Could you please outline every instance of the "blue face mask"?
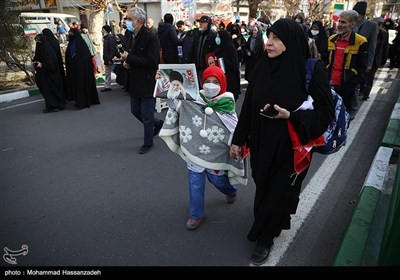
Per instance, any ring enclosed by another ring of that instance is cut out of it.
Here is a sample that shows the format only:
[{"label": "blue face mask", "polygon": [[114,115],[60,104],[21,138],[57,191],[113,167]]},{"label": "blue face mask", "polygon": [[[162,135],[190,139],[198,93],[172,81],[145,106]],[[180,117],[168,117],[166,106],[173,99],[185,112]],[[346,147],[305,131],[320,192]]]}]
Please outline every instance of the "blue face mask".
[{"label": "blue face mask", "polygon": [[218,37],[215,38],[215,43],[218,45],[222,44],[221,43],[221,39]]},{"label": "blue face mask", "polygon": [[126,25],[127,29],[131,32],[134,32],[135,28],[133,25],[133,22],[129,20],[126,21]]}]

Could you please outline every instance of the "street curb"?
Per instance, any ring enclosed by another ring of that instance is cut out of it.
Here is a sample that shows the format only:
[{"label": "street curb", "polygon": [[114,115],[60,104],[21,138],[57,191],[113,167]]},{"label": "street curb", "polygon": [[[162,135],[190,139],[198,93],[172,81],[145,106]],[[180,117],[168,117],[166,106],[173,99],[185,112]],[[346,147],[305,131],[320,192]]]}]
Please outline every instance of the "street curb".
[{"label": "street curb", "polygon": [[350,223],[346,231],[334,263],[334,266],[361,266],[375,213],[376,208],[378,204],[385,181],[386,176],[389,166],[390,159],[394,148],[383,147],[381,146],[376,154],[360,193],[357,204]]},{"label": "street curb", "polygon": [[39,89],[36,87],[31,87],[33,88],[21,89],[11,92],[2,94],[0,94],[0,103],[7,102],[9,102],[15,100],[32,96],[39,95],[40,93]]},{"label": "street curb", "polygon": [[396,104],[395,105],[391,114],[387,127],[386,131],[382,140],[382,146],[389,147],[400,148],[400,97]]},{"label": "street curb", "polygon": [[[10,102],[16,100],[29,97],[31,96],[35,96],[40,94],[40,90],[36,87],[27,87],[29,88],[21,89],[16,89],[0,92],[0,103],[6,102]],[[105,82],[105,76],[103,75],[96,75],[95,80],[96,80],[96,84],[101,84]],[[115,81],[116,77],[114,73],[112,73],[111,80],[111,81]]]}]

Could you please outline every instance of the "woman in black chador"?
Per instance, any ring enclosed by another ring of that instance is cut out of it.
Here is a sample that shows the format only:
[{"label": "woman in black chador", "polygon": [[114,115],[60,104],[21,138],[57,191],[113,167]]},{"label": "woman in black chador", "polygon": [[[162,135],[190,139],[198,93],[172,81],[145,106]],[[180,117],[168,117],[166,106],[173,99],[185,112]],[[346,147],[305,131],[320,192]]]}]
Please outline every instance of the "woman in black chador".
[{"label": "woman in black chador", "polygon": [[240,75],[238,57],[237,52],[230,34],[224,29],[220,29],[217,33],[215,53],[218,58],[223,58],[226,78],[227,78],[227,91],[233,93],[235,100],[239,99],[240,89]]},{"label": "woman in black chador", "polygon": [[[254,76],[250,80],[236,129],[233,136],[230,154],[233,158],[240,155],[242,146],[247,145],[250,149],[250,159],[252,174],[256,187],[254,203],[254,222],[247,237],[252,242],[257,242],[251,258],[251,264],[260,265],[266,261],[272,247],[274,238],[280,235],[282,230],[290,229],[291,214],[295,214],[298,204],[302,181],[306,176],[311,158],[311,153],[303,148],[306,144],[311,146],[324,142],[322,135],[334,118],[334,106],[328,78],[322,62],[318,61],[315,66],[308,93],[306,89],[306,62],[309,55],[308,44],[301,26],[295,21],[291,19],[280,19],[273,24],[269,31],[266,49],[255,68]],[[313,99],[312,107],[306,101],[309,94]],[[269,108],[274,108],[276,112],[272,112]]]},{"label": "woman in black chador", "polygon": [[50,29],[46,28],[42,30],[43,35],[45,35],[50,45],[53,49],[55,52],[60,70],[61,75],[62,79],[61,81],[63,85],[63,88],[65,93],[67,92],[66,85],[66,79],[64,65],[59,42],[54,35]]},{"label": "woman in black chador", "polygon": [[93,70],[92,58],[87,45],[81,36],[79,31],[75,29],[70,29],[69,34],[69,41],[65,56],[67,76],[67,88],[68,90],[66,99],[72,101],[76,101],[76,106],[80,109],[88,107],[93,104],[100,104]]},{"label": "woman in black chador", "polygon": [[264,51],[264,41],[261,28],[260,26],[254,26],[251,32],[251,34],[247,41],[246,46],[244,51],[245,61],[245,78],[248,82],[249,81],[254,70],[255,66],[260,59]]},{"label": "woman in black chador", "polygon": [[65,97],[60,68],[55,51],[53,49],[49,43],[45,35],[40,34],[35,37],[36,45],[33,61],[36,72],[36,83],[40,91],[44,98],[46,107],[43,111],[44,113],[53,112],[57,112],[65,108]]}]

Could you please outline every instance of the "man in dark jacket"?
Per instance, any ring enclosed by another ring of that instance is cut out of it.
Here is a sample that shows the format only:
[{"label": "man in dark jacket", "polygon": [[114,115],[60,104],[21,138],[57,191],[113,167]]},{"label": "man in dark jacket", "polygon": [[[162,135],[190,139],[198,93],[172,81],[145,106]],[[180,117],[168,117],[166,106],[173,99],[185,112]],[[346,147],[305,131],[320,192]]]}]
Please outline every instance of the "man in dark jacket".
[{"label": "man in dark jacket", "polygon": [[354,32],[364,36],[367,40],[368,47],[367,52],[367,68],[365,69],[364,78],[360,85],[360,92],[363,96],[363,100],[367,100],[369,98],[369,94],[371,90],[374,78],[374,73],[371,73],[372,68],[374,59],[378,33],[378,25],[376,22],[367,20],[366,18],[367,2],[360,1],[355,4],[353,9],[359,14],[357,22],[353,29]]},{"label": "man in dark jacket", "polygon": [[105,67],[105,85],[104,89],[100,90],[103,92],[107,91],[111,91],[111,74],[114,69],[115,66],[113,62],[113,58],[115,54],[116,50],[116,41],[114,35],[112,35],[112,29],[109,25],[105,25],[102,27],[103,41],[103,59]]},{"label": "man in dark jacket", "polygon": [[173,26],[173,22],[174,20],[172,14],[168,13],[164,15],[164,22],[159,24],[158,29],[158,37],[160,42],[160,46],[161,46],[164,63],[169,64],[178,64],[179,62],[178,55],[178,51],[177,47],[179,43],[177,34]]},{"label": "man in dark jacket", "polygon": [[211,30],[211,18],[208,16],[202,16],[199,20],[200,26],[198,32],[194,32],[193,53],[194,57],[194,61],[196,65],[198,78],[200,85],[201,77],[203,72],[208,66],[206,63],[206,54],[210,54],[214,51],[216,44],[215,45],[216,32]]},{"label": "man in dark jacket", "polygon": [[160,46],[157,37],[150,29],[145,26],[146,20],[146,15],[145,11],[135,6],[128,13],[126,23],[127,29],[133,33],[128,42],[127,46],[128,50],[121,54],[121,58],[125,61],[123,65],[126,69],[129,69],[130,85],[131,112],[137,119],[143,123],[144,129],[144,143],[139,152],[141,155],[147,153],[153,145],[153,136],[157,135],[162,126],[163,121],[154,117],[155,103],[155,99],[153,95],[155,84],[155,77],[160,58]]}]

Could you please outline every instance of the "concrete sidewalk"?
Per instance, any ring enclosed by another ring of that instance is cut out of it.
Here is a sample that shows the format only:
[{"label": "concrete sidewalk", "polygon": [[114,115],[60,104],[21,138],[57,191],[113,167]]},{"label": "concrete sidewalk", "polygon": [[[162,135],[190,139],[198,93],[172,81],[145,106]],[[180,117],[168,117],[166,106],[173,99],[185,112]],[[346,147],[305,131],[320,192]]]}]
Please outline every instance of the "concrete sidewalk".
[{"label": "concrete sidewalk", "polygon": [[[6,102],[10,102],[16,100],[32,96],[35,96],[40,94],[40,90],[35,86],[31,86],[33,87],[29,87],[17,89],[12,89],[4,91],[0,91],[0,103]],[[105,79],[104,75],[100,74],[96,76],[96,83],[97,85],[102,84],[104,83]],[[111,78],[112,82],[114,82],[116,78],[116,74],[112,73]]]}]

